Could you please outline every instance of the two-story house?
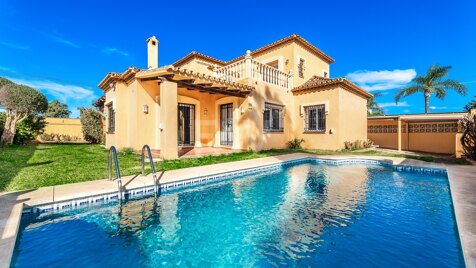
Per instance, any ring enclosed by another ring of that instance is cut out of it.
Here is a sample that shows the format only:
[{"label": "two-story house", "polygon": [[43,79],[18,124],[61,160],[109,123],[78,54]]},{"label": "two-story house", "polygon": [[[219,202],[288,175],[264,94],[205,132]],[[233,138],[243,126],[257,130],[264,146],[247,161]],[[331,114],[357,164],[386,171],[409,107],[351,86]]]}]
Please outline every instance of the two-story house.
[{"label": "two-story house", "polygon": [[338,149],[344,148],[344,141],[367,140],[367,101],[372,95],[344,78],[330,78],[330,65],[334,60],[298,35],[294,34],[226,62],[194,51],[170,65],[158,67],[158,40],[154,37],[147,39],[148,59],[148,70],[131,67],[122,73],[109,73],[98,85],[105,92],[104,107],[107,125],[106,146],[127,147],[139,150],[145,144],[159,151],[162,158],[169,159],[177,158],[179,149],[186,147],[222,147],[240,150],[260,150],[274,148],[285,148],[292,138],[304,139],[303,148]]}]

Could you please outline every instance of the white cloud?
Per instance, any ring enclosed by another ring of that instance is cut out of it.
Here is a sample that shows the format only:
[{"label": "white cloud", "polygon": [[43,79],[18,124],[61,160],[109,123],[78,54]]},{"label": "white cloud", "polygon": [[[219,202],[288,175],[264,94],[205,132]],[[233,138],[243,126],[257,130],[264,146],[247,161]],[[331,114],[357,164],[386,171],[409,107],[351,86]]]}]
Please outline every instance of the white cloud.
[{"label": "white cloud", "polygon": [[116,54],[127,57],[128,55],[129,57],[129,53],[126,51],[121,50],[116,48],[104,48],[103,51],[103,53],[107,55]]},{"label": "white cloud", "polygon": [[412,111],[408,109],[404,109],[403,112],[405,113],[409,113]]},{"label": "white cloud", "polygon": [[463,108],[461,107],[456,107],[440,106],[430,106],[429,109],[432,110],[447,110],[452,109],[450,110],[457,109],[461,110]]},{"label": "white cloud", "polygon": [[396,107],[410,107],[410,106],[407,102],[403,101],[404,102],[400,102],[397,104],[394,102],[390,102],[378,103],[378,104],[381,108]]},{"label": "white cloud", "polygon": [[48,94],[63,102],[67,102],[71,100],[78,101],[85,101],[90,102],[96,97],[93,91],[89,89],[80,86],[69,84],[64,84],[47,80],[32,80],[16,78],[12,78],[6,77],[8,79],[18,84],[23,84],[39,90],[44,93]]},{"label": "white cloud", "polygon": [[17,44],[6,42],[0,42],[1,45],[16,49],[24,50],[28,50],[29,48],[28,46],[24,45]]},{"label": "white cloud", "polygon": [[57,35],[55,34],[43,32],[39,32],[47,36],[54,41],[58,43],[62,44],[75,48],[80,48],[80,46],[73,42]]},{"label": "white cloud", "polygon": [[402,70],[396,69],[392,71],[387,70],[373,71],[361,70],[347,74],[347,78],[359,85],[361,87],[369,91],[375,91],[386,90],[404,87],[417,75],[415,69],[410,69]]}]

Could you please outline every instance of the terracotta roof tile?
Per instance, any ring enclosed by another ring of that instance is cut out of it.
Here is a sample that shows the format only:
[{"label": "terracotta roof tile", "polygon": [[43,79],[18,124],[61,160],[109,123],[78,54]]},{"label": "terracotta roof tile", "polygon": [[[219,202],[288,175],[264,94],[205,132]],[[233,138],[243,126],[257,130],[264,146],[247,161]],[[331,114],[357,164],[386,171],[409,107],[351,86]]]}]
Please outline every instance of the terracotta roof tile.
[{"label": "terracotta roof tile", "polygon": [[[254,56],[268,50],[269,49],[279,46],[288,42],[293,41],[297,42],[301,44],[315,54],[328,63],[330,63],[334,62],[334,60],[316,47],[300,36],[301,35],[295,34],[293,34],[289,36],[269,44],[255,50],[251,51],[251,55]],[[243,59],[245,55],[241,56],[227,62],[227,64]]]},{"label": "terracotta roof tile", "polygon": [[315,75],[303,84],[291,90],[294,93],[308,91],[321,88],[336,86],[340,86],[359,95],[368,99],[372,97],[372,94],[361,88],[356,85],[343,77],[337,78],[326,78]]},{"label": "terracotta roof tile", "polygon": [[201,53],[194,51],[192,51],[192,52],[183,57],[171,65],[178,66],[189,61],[196,57],[199,58],[207,60],[216,64],[222,66],[226,64],[227,63],[223,61]]},{"label": "terracotta roof tile", "polygon": [[134,75],[142,70],[138,68],[133,66],[130,66],[130,67],[123,72],[124,73],[111,72],[106,75],[101,81],[98,85],[98,87],[104,91],[107,91],[109,88],[109,84],[112,82],[119,81],[126,82],[126,83],[133,79],[136,76]]}]

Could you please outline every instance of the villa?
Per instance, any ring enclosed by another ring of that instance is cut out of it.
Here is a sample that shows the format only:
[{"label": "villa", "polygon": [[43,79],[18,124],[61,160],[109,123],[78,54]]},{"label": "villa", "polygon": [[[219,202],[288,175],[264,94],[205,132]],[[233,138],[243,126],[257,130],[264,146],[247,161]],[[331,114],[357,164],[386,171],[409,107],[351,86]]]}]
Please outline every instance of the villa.
[{"label": "villa", "polygon": [[367,140],[367,100],[373,95],[344,78],[331,78],[330,65],[335,60],[296,34],[287,37],[242,55],[230,61],[224,61],[196,52],[192,52],[169,66],[158,67],[158,40],[153,36],[147,40],[148,70],[130,67],[122,73],[110,73],[98,84],[105,94],[97,103],[105,109],[107,126],[106,147],[131,148],[138,151],[145,144],[160,152],[161,157],[167,159],[177,158],[180,150],[184,148],[212,148],[236,150],[260,150],[274,148],[285,148],[291,139],[304,139],[303,148],[334,149],[344,148],[344,141]]}]

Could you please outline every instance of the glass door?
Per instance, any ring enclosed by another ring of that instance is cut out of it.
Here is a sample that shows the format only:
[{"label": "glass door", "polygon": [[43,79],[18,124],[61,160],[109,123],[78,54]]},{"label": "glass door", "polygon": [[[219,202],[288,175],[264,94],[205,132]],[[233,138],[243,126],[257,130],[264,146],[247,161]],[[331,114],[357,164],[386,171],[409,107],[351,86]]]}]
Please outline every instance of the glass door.
[{"label": "glass door", "polygon": [[225,104],[220,106],[220,143],[221,145],[230,146],[233,144],[233,107],[232,103],[228,103],[230,104]]},{"label": "glass door", "polygon": [[193,146],[195,141],[195,105],[179,103],[178,108],[178,146]]}]

